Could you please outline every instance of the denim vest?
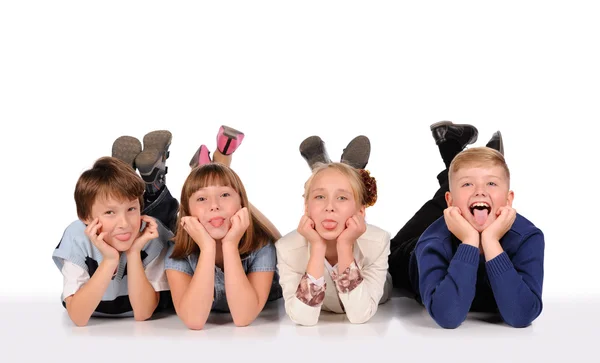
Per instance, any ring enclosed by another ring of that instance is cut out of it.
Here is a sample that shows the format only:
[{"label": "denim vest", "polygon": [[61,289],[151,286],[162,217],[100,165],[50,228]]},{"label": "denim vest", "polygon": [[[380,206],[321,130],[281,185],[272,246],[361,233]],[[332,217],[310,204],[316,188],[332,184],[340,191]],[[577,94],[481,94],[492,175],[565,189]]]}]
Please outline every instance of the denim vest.
[{"label": "denim vest", "polygon": [[[276,257],[276,250],[272,242],[244,257],[241,260],[244,271],[247,275],[253,272],[275,272],[268,300],[269,301],[277,299],[282,296],[281,286],[279,284],[279,277],[276,266],[277,262]],[[198,252],[183,259],[174,259],[170,257],[174,249],[175,244],[171,243],[165,259],[165,268],[182,272],[192,276],[195,272],[198,262],[199,256]],[[212,310],[225,312],[229,312],[229,308],[226,299],[224,271],[219,267],[215,265],[214,298]]]}]

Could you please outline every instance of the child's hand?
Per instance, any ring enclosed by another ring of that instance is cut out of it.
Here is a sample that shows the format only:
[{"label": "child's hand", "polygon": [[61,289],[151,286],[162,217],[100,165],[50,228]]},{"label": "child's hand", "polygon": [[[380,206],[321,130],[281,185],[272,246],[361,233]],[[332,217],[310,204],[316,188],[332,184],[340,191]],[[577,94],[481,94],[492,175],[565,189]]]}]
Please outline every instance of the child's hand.
[{"label": "child's hand", "polygon": [[444,218],[447,226],[450,232],[454,235],[463,243],[479,248],[479,232],[463,217],[461,212],[459,208],[454,206],[444,209]]},{"label": "child's hand", "polygon": [[345,228],[342,232],[337,239],[338,243],[348,246],[353,246],[356,241],[361,235],[365,233],[366,229],[366,224],[363,215],[355,214],[348,219],[345,224]]},{"label": "child's hand", "polygon": [[513,224],[516,218],[516,210],[509,206],[505,206],[499,208],[496,214],[497,216],[496,220],[487,227],[482,233],[482,240],[494,240],[498,241],[509,231]]},{"label": "child's hand", "polygon": [[98,231],[103,225],[99,222],[99,218],[95,218],[86,228],[84,232],[85,234],[101,253],[104,260],[118,263],[119,259],[119,253],[116,249],[109,245],[104,241],[104,237],[106,236],[106,232],[100,232],[98,235]]},{"label": "child's hand", "polygon": [[141,218],[142,221],[146,222],[146,225],[144,229],[133,242],[132,246],[128,252],[139,253],[143,248],[149,241],[158,237],[158,226],[155,220],[151,217],[144,215]]},{"label": "child's hand", "polygon": [[189,216],[187,217],[182,217],[181,224],[184,229],[190,236],[198,246],[202,250],[208,248],[215,248],[215,241],[209,234],[201,223],[196,217]]},{"label": "child's hand", "polygon": [[230,218],[231,226],[229,230],[222,240],[222,244],[223,246],[227,245],[238,246],[241,239],[244,234],[248,228],[250,221],[250,219],[247,207],[243,207]]},{"label": "child's hand", "polygon": [[313,220],[306,214],[302,216],[302,217],[298,226],[297,230],[302,236],[308,240],[311,245],[322,247],[326,246],[325,242],[315,229],[315,224]]}]

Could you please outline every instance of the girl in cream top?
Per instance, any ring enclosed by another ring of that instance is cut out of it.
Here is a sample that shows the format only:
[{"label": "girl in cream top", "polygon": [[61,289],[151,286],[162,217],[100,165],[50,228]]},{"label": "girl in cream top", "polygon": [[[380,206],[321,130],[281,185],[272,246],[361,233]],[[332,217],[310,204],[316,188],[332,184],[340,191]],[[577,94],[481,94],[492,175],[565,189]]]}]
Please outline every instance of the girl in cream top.
[{"label": "girl in cream top", "polygon": [[375,314],[380,303],[387,301],[391,290],[391,278],[387,272],[390,247],[390,234],[382,229],[365,223],[365,209],[376,202],[376,183],[366,170],[353,168],[345,163],[317,164],[305,185],[305,211],[296,230],[282,237],[276,244],[278,267],[287,315],[296,323],[302,325],[313,325],[317,323],[321,309],[337,313],[345,313],[351,323],[365,323]]}]

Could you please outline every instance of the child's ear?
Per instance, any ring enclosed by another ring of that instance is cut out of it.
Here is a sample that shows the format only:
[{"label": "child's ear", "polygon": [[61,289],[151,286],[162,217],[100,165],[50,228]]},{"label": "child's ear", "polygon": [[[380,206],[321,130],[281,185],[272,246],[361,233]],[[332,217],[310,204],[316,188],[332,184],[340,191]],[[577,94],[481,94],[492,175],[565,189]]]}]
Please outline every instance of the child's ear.
[{"label": "child's ear", "polygon": [[512,207],[512,205],[514,198],[514,193],[511,189],[511,191],[509,191],[507,198],[507,206]]},{"label": "child's ear", "polygon": [[358,212],[358,214],[362,216],[363,217],[365,217],[366,208],[365,206],[361,206],[361,207]]},{"label": "child's ear", "polygon": [[445,193],[445,199],[448,207],[450,207],[452,206],[452,202],[453,202],[451,193],[449,191]]}]

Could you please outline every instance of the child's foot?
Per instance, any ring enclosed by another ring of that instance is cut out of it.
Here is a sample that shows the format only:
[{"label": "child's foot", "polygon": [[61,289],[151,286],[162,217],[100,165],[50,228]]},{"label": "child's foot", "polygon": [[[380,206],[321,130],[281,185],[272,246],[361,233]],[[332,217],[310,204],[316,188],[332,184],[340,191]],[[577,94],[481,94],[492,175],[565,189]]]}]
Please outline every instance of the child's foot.
[{"label": "child's foot", "polygon": [[244,133],[230,127],[224,125],[220,127],[217,137],[217,147],[220,152],[224,155],[229,155],[236,151],[236,149],[240,146],[242,142],[244,137]]},{"label": "child's foot", "polygon": [[437,145],[439,145],[451,139],[457,141],[462,146],[461,150],[468,145],[476,142],[478,135],[478,130],[473,125],[465,124],[455,124],[450,121],[441,121],[431,125],[430,128]]},{"label": "child's foot", "polygon": [[125,162],[129,164],[135,171],[135,160],[138,155],[142,152],[142,145],[140,141],[136,138],[131,136],[121,136],[115,140],[112,146],[112,156]]},{"label": "child's foot", "polygon": [[349,165],[357,169],[364,169],[368,162],[370,156],[370,152],[371,148],[369,138],[363,135],[359,135],[352,140],[343,151],[341,158],[341,162]]},{"label": "child's foot", "polygon": [[166,164],[166,160],[169,156],[168,149],[171,143],[172,135],[168,130],[157,130],[149,133],[145,135],[143,140],[144,144],[144,150],[135,158],[135,164],[140,174],[146,183],[146,192],[152,195],[160,191],[165,184],[165,176],[168,170]]},{"label": "child's foot", "polygon": [[454,157],[463,150],[466,146],[475,142],[478,136],[478,131],[474,126],[467,124],[455,124],[450,121],[441,121],[431,125],[430,128],[435,141],[438,146],[442,158],[447,169]]},{"label": "child's foot", "polygon": [[504,155],[504,149],[502,136],[500,131],[498,131],[493,134],[491,138],[485,146],[494,149],[498,151],[503,155]]},{"label": "child's foot", "polygon": [[192,169],[199,166],[210,163],[211,162],[210,153],[208,149],[205,145],[201,145],[196,152],[190,161],[189,164]]},{"label": "child's foot", "polygon": [[307,162],[311,170],[315,168],[315,164],[320,163],[332,163],[328,155],[323,140],[318,136],[310,136],[303,141],[300,146],[299,149],[302,156]]}]

